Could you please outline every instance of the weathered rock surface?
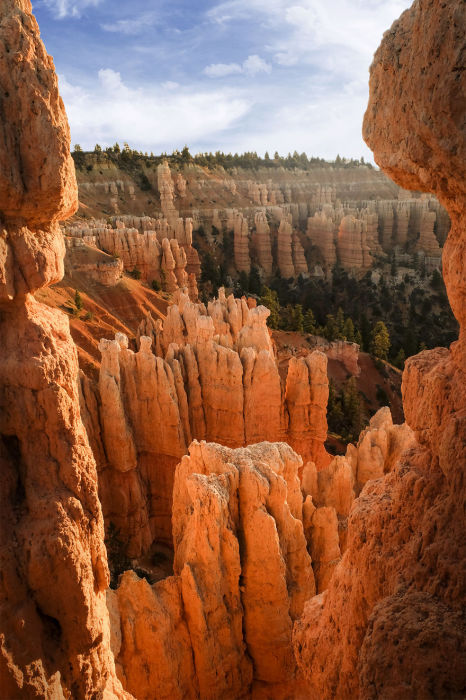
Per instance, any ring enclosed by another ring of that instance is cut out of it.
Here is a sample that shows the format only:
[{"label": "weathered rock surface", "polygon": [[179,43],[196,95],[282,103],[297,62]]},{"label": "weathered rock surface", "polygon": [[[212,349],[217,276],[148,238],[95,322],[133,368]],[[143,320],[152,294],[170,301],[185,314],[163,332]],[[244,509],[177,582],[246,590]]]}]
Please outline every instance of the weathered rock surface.
[{"label": "weathered rock surface", "polygon": [[284,214],[279,227],[277,237],[277,265],[283,278],[289,279],[295,276],[295,271],[292,256],[292,219],[290,215]]},{"label": "weathered rock surface", "polygon": [[72,214],[77,206],[77,191],[69,148],[69,131],[51,59],[46,53],[28,0],[8,0],[0,9],[0,82],[2,89],[3,117],[0,157],[0,215],[6,228],[1,244],[0,321],[0,447],[1,481],[0,504],[1,521],[0,536],[0,688],[4,698],[126,697],[115,675],[105,595],[109,580],[101,509],[98,497],[96,466],[80,416],[77,379],[79,367],[66,316],[36,302],[29,293],[62,277],[64,246],[57,220]]},{"label": "weathered rock surface", "polygon": [[259,682],[274,696],[274,684],[287,683],[291,692],[297,675],[291,645],[292,624],[302,611],[305,600],[315,593],[314,577],[304,535],[302,516],[302,498],[298,475],[301,460],[287,445],[263,443],[240,449],[232,450],[219,445],[194,442],[177,468],[174,488],[173,519],[175,558],[175,575],[151,586],[128,571],[114,595],[113,636],[118,669],[124,685],[142,698],[250,698],[253,685]]},{"label": "weathered rock surface", "polygon": [[234,220],[234,250],[235,266],[239,272],[250,272],[249,240],[249,229],[247,221],[240,212],[236,212]]},{"label": "weathered rock surface", "polygon": [[[387,476],[369,482],[353,505],[348,524],[347,549],[324,594],[310,600],[294,631],[294,646],[298,663],[309,680],[309,691],[320,697],[396,697],[400,695],[429,698],[462,696],[466,684],[465,569],[464,467],[466,463],[465,324],[465,257],[464,212],[466,204],[462,83],[458,68],[464,48],[464,6],[459,0],[443,4],[417,0],[385,35],[371,69],[371,95],[364,126],[365,138],[374,150],[377,162],[403,187],[434,191],[450,213],[452,227],[443,252],[444,275],[451,306],[460,324],[460,340],[447,349],[429,350],[409,359],[403,377],[403,398],[406,421],[415,433],[416,444],[406,452]],[[366,438],[361,436],[361,453]]]},{"label": "weathered rock surface", "polygon": [[272,273],[273,260],[271,246],[270,229],[265,212],[264,211],[260,211],[255,214],[255,232],[253,238],[258,264],[263,269],[266,276],[270,276]]},{"label": "weathered rock surface", "polygon": [[129,350],[127,338],[119,333],[114,341],[102,340],[100,344],[102,355],[98,408],[86,404],[91,441],[101,445],[97,450],[100,455],[107,455],[99,466],[102,496],[105,518],[117,526],[133,557],[147,550],[153,538],[171,542],[171,499],[175,466],[193,439],[213,441],[234,448],[265,440],[273,441],[286,440],[306,461],[311,460],[321,468],[329,463],[330,458],[324,447],[327,434],[326,408],[328,397],[327,358],[322,352],[315,351],[302,358],[291,358],[287,370],[286,382],[282,382],[266,322],[269,311],[262,306],[250,308],[245,299],[226,298],[221,288],[218,298],[206,306],[191,303],[186,294],[178,293],[178,303],[170,306],[164,324],[147,317],[138,336],[139,352]]}]

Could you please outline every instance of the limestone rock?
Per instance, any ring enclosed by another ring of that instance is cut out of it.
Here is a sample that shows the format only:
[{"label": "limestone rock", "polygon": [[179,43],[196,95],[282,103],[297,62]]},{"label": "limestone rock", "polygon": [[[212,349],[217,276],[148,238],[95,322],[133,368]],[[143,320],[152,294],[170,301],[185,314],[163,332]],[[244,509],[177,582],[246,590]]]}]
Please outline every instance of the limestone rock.
[{"label": "limestone rock", "polygon": [[[174,512],[175,572],[179,572],[188,586],[194,571],[198,577],[197,590],[201,597],[200,604],[221,611],[226,605],[229,615],[227,635],[208,630],[216,647],[235,632],[237,641],[228,643],[236,653],[223,656],[233,661],[232,674],[221,672],[226,679],[237,677],[243,667],[243,686],[250,673],[242,645],[242,628],[249,656],[253,659],[255,678],[269,683],[290,680],[294,675],[294,663],[290,650],[291,621],[299,615],[305,600],[314,593],[314,582],[302,526],[302,498],[299,487],[298,468],[300,461],[287,445],[272,445],[265,443],[234,451],[219,446],[193,443],[190,449],[190,456],[183,459],[177,471],[174,494]],[[200,636],[198,653],[213,671],[214,658]],[[219,535],[213,539],[204,526],[218,521],[220,517],[222,524],[213,531],[221,535],[220,541],[212,547]],[[188,611],[194,591],[187,593],[184,602]],[[198,562],[204,550],[208,558],[200,569]],[[234,583],[235,588],[225,595],[221,588]],[[209,565],[209,559],[218,556],[220,547],[224,554]],[[218,602],[208,603],[217,595]]]},{"label": "limestone rock", "polygon": [[292,256],[292,245],[291,241],[292,235],[292,224],[290,215],[285,215],[281,220],[278,232],[277,251],[277,265],[282,276],[287,279],[295,276],[295,271]]},{"label": "limestone rock", "polygon": [[358,492],[368,480],[381,477],[393,469],[405,451],[415,446],[416,443],[413,432],[407,424],[394,425],[389,408],[384,406],[371,418],[369,425],[360,435],[357,446],[349,445],[347,449],[346,457],[350,464],[357,486]]},{"label": "limestone rock", "polygon": [[[275,441],[285,439],[307,460],[311,459],[321,468],[331,461],[323,446],[327,436],[326,410],[328,385],[325,354],[311,352],[307,358],[291,358],[287,371],[286,385],[282,386],[278,365],[267,325],[268,310],[224,294],[220,288],[219,298],[205,305],[192,303],[184,292],[177,292],[177,303],[169,307],[166,320],[162,323],[147,317],[137,332],[138,353],[129,350],[127,338],[119,335],[115,341],[101,340],[102,362],[99,381],[100,399],[98,422],[103,443],[98,452],[107,456],[101,468],[107,492],[120,500],[120,515],[116,511],[110,498],[105,498],[104,509],[107,521],[111,511],[113,523],[117,522],[128,551],[137,556],[147,551],[151,538],[169,542],[172,485],[175,465],[193,439],[214,441],[233,448],[264,440]],[[132,489],[125,497],[125,484]],[[136,506],[137,498],[140,502],[139,512]]]},{"label": "limestone rock", "polygon": [[316,213],[308,219],[307,230],[307,235],[314,245],[318,248],[322,255],[325,263],[330,269],[336,263],[336,249],[334,241],[334,225],[332,220],[327,218],[325,214]]},{"label": "limestone rock", "polygon": [[464,477],[462,466],[466,463],[465,335],[465,259],[464,211],[465,207],[464,133],[460,108],[462,84],[457,72],[465,36],[458,28],[464,21],[464,7],[460,0],[441,4],[417,0],[385,34],[371,67],[370,100],[364,123],[364,136],[374,150],[376,160],[402,187],[435,192],[450,214],[453,223],[443,253],[445,282],[452,308],[460,324],[460,340],[448,349],[425,351],[409,360],[403,376],[403,402],[406,419],[417,440],[387,475],[368,482],[353,505],[348,521],[348,547],[324,594],[310,600],[294,631],[294,646],[298,663],[309,680],[309,692],[321,697],[395,697],[400,692],[427,698],[460,696],[466,683],[466,630],[462,616],[465,596]]},{"label": "limestone rock", "polygon": [[241,213],[237,212],[235,215],[234,226],[234,247],[235,265],[237,270],[249,273],[250,269],[249,242],[249,229],[247,219],[245,219]]},{"label": "limestone rock", "polygon": [[296,276],[303,275],[308,275],[308,267],[306,259],[302,245],[296,232],[295,232],[293,236],[292,243],[292,255],[294,268]]},{"label": "limestone rock", "polygon": [[364,268],[364,258],[362,232],[363,227],[361,221],[352,216],[347,215],[341,220],[338,235],[338,251],[340,263],[343,268],[353,271]]},{"label": "limestone rock", "polygon": [[[47,53],[41,40],[37,23],[33,15],[30,0],[9,0],[2,5],[1,20],[0,59],[0,81],[3,98],[2,107],[2,120],[4,125],[0,143],[0,197],[2,218],[13,238],[21,226],[27,226],[36,232],[72,215],[77,210],[77,188],[74,171],[74,164],[70,154],[70,134],[64,106],[58,91],[58,83],[52,59]],[[36,252],[40,251],[40,242]]]},{"label": "limestone rock", "polygon": [[165,700],[194,700],[200,696],[194,667],[190,636],[183,609],[181,593],[181,577],[169,577],[151,586],[145,579],[140,579],[133,571],[126,571],[123,576],[116,591],[109,594],[116,599],[113,604],[116,614],[112,627],[120,640],[120,644],[114,650],[119,675],[124,687],[140,700],[151,700],[155,697]]},{"label": "limestone rock", "polygon": [[272,273],[272,267],[273,261],[271,248],[270,229],[265,212],[263,211],[258,211],[255,215],[255,232],[253,239],[259,266],[263,269],[266,276],[270,276]]},{"label": "limestone rock", "polygon": [[80,416],[77,355],[69,331],[68,319],[61,313],[42,305],[26,294],[62,277],[64,248],[57,220],[75,212],[77,188],[69,152],[69,131],[51,59],[46,53],[28,0],[6,0],[0,11],[0,80],[2,84],[3,120],[0,166],[0,210],[7,228],[1,242],[0,325],[0,460],[2,477],[0,491],[0,562],[2,573],[0,585],[0,686],[4,697],[89,697],[100,695],[112,698],[127,697],[117,679],[110,647],[109,620],[104,593],[109,581],[101,507],[98,499],[96,466]]}]

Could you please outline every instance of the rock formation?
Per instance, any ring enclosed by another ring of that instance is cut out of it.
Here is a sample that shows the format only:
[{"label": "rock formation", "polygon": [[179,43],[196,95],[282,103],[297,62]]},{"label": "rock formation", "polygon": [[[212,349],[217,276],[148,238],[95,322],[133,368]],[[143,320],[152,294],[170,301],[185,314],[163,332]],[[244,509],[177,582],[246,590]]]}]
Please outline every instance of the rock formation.
[{"label": "rock formation", "polygon": [[174,204],[174,200],[175,190],[168,163],[165,161],[158,166],[157,171],[158,187],[160,196],[161,208],[164,215],[171,225],[173,225],[176,218],[178,218],[178,213]]},{"label": "rock formation", "polygon": [[333,267],[336,261],[336,249],[334,239],[334,225],[332,220],[326,217],[325,213],[317,213],[308,219],[307,230],[307,235],[312,242],[319,250],[323,258],[325,265],[329,268]]},{"label": "rock formation", "polygon": [[384,36],[371,68],[370,99],[364,122],[364,135],[379,165],[405,188],[435,192],[451,217],[452,225],[443,253],[444,276],[450,303],[460,325],[460,339],[448,349],[427,350],[408,360],[403,377],[403,403],[407,423],[415,433],[416,443],[386,476],[369,482],[353,506],[348,523],[347,550],[325,593],[310,600],[293,634],[296,658],[309,683],[309,692],[321,697],[400,697],[407,694],[424,698],[461,697],[466,683],[466,632],[464,620],[465,574],[464,466],[466,462],[466,401],[464,389],[466,362],[466,295],[464,214],[466,202],[466,182],[461,83],[458,70],[465,34],[456,29],[464,23],[464,6],[460,0],[440,4],[417,0]]},{"label": "rock formation", "polygon": [[283,278],[288,279],[295,276],[295,271],[292,256],[292,223],[291,216],[285,214],[281,220],[278,232],[277,249],[277,265]]},{"label": "rock formation", "polygon": [[363,222],[353,216],[348,215],[341,220],[338,233],[338,241],[337,243],[338,255],[341,266],[345,269],[352,271],[360,270],[370,266],[367,262],[367,257],[368,253],[365,241],[363,229]]},{"label": "rock formation", "polygon": [[218,299],[205,306],[191,303],[187,295],[178,292],[178,303],[170,306],[164,323],[147,318],[138,334],[139,351],[135,353],[129,349],[127,338],[119,333],[115,341],[101,340],[102,363],[100,372],[98,409],[87,406],[88,424],[91,441],[101,445],[96,451],[107,458],[99,465],[104,514],[120,531],[131,556],[138,556],[147,550],[153,539],[171,542],[170,516],[174,468],[193,439],[213,441],[234,448],[256,442],[285,440],[307,461],[312,460],[320,469],[331,461],[324,448],[327,432],[326,409],[328,395],[327,358],[318,350],[305,357],[290,359],[286,372],[286,381],[282,383],[266,322],[269,312],[262,306],[249,308],[245,299],[226,298],[221,288]]},{"label": "rock formation", "polygon": [[116,285],[122,280],[124,267],[123,262],[120,258],[116,258],[85,244],[83,239],[67,237],[65,240],[66,249],[65,264],[65,273],[71,278],[77,273],[84,274],[105,286],[111,287]]},{"label": "rock formation", "polygon": [[0,242],[0,438],[1,491],[0,496],[1,529],[0,636],[0,691],[4,698],[125,697],[116,676],[109,641],[109,620],[104,596],[109,580],[101,509],[97,493],[97,470],[80,416],[77,381],[78,369],[77,357],[65,315],[36,302],[31,293],[61,279],[63,272],[64,242],[57,222],[71,215],[77,208],[77,189],[69,147],[69,129],[52,62],[41,41],[29,0],[6,0],[0,9],[0,81],[2,92],[2,145],[0,159],[0,214],[3,232]]},{"label": "rock formation", "polygon": [[245,272],[249,273],[250,269],[249,242],[249,229],[247,221],[240,212],[236,212],[234,220],[234,259],[236,269],[240,272]]},{"label": "rock formation", "polygon": [[295,232],[292,239],[292,256],[294,269],[297,276],[302,275],[308,275],[308,267],[303,247],[300,241],[298,234]]},{"label": "rock formation", "polygon": [[[177,219],[175,230],[171,230],[166,220],[137,220],[137,217],[131,217],[130,224],[135,224],[140,228],[127,228],[121,218],[114,221],[115,229],[103,222],[94,222],[95,226],[69,226],[65,230],[70,240],[83,242],[116,257],[127,272],[139,271],[141,278],[150,283],[155,280],[161,283],[163,290],[172,293],[178,289],[187,287],[189,280],[188,274],[198,274],[200,269],[198,254],[192,246],[192,220]],[[193,300],[197,298],[197,286],[191,281],[191,292]],[[151,225],[154,231],[145,227]]]},{"label": "rock formation", "polygon": [[272,691],[276,684],[285,684],[292,690],[296,671],[291,645],[292,624],[302,611],[305,600],[315,593],[314,577],[304,535],[302,516],[302,497],[298,476],[301,461],[287,445],[263,443],[235,450],[212,444],[194,442],[176,470],[173,500],[174,564],[175,575],[151,586],[131,572],[125,573],[116,592],[111,594],[114,648],[119,672],[125,687],[139,698],[237,698],[250,696],[254,684],[259,683]]},{"label": "rock formation", "polygon": [[426,256],[433,257],[441,257],[441,251],[437,240],[434,233],[434,228],[436,221],[436,214],[434,211],[426,210],[421,214],[420,223],[419,238],[416,246],[418,250],[423,252]]},{"label": "rock formation", "polygon": [[263,270],[266,277],[270,277],[272,273],[272,268],[273,262],[271,246],[270,229],[265,212],[263,211],[258,211],[255,215],[255,232],[253,236],[253,240],[258,264]]}]

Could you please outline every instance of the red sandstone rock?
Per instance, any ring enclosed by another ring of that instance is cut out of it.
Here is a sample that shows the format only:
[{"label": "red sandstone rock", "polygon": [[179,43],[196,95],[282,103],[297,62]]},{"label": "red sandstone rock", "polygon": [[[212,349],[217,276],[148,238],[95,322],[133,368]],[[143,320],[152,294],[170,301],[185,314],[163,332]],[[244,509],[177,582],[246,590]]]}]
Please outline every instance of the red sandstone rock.
[{"label": "red sandstone rock", "polygon": [[414,431],[417,442],[385,477],[369,482],[353,505],[348,525],[348,547],[324,594],[310,600],[294,631],[294,646],[298,663],[309,680],[309,692],[321,697],[443,697],[460,697],[466,684],[466,630],[464,622],[465,572],[464,466],[466,462],[465,327],[465,246],[464,223],[465,191],[463,111],[460,107],[462,84],[458,68],[464,45],[464,6],[459,0],[443,3],[417,0],[385,35],[371,69],[371,95],[364,127],[366,141],[374,148],[376,160],[403,187],[434,191],[449,211],[453,224],[443,253],[445,280],[453,310],[460,323],[460,340],[448,349],[429,350],[409,359],[403,378],[403,401],[407,423]]},{"label": "red sandstone rock", "polygon": [[0,211],[7,229],[1,243],[0,322],[0,409],[1,515],[0,554],[2,575],[0,585],[0,691],[4,698],[126,697],[116,677],[110,646],[109,621],[104,594],[109,581],[101,508],[97,494],[97,468],[81,420],[79,407],[77,354],[69,333],[69,323],[64,315],[39,304],[28,293],[62,277],[64,246],[57,220],[72,214],[76,206],[76,185],[69,150],[69,131],[52,64],[40,40],[38,28],[28,0],[6,1],[0,10],[0,74],[4,117],[0,163]]},{"label": "red sandstone rock", "polygon": [[63,103],[58,92],[58,85],[52,58],[48,56],[41,40],[37,23],[33,16],[29,0],[9,0],[2,4],[0,34],[0,81],[3,98],[2,107],[3,128],[0,143],[0,198],[2,217],[9,227],[13,224],[12,237],[18,224],[31,227],[35,231],[73,214],[77,207],[77,189],[72,158],[69,147],[70,140],[69,129]]}]

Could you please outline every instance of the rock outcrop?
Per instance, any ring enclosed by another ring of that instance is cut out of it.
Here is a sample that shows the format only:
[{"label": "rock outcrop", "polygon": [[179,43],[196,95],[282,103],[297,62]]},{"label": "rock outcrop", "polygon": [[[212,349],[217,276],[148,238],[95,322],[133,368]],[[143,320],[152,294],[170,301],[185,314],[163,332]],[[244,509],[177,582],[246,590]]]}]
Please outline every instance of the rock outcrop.
[{"label": "rock outcrop", "polygon": [[317,213],[313,216],[308,218],[307,229],[307,235],[312,242],[319,250],[323,258],[325,264],[330,268],[336,263],[336,250],[334,238],[334,225],[332,220],[326,217],[325,213]]},{"label": "rock outcrop", "polygon": [[301,461],[288,445],[263,443],[234,451],[219,445],[194,442],[177,468],[173,501],[174,565],[175,575],[151,586],[131,572],[125,573],[117,590],[112,596],[115,648],[118,668],[125,687],[139,698],[249,698],[254,685],[259,683],[273,694],[275,684],[286,684],[291,690],[297,673],[291,645],[292,622],[301,614],[305,600],[315,593],[314,577],[304,535],[302,516],[302,497],[298,475]]},{"label": "rock outcrop", "polygon": [[249,227],[247,221],[240,212],[235,212],[234,225],[234,256],[235,266],[238,271],[249,273],[250,269],[249,240]]},{"label": "rock outcrop", "polygon": [[90,439],[103,445],[96,451],[107,458],[99,466],[104,514],[120,531],[131,557],[146,552],[153,539],[171,542],[171,499],[175,466],[193,439],[213,441],[234,448],[257,442],[286,440],[305,461],[313,461],[321,468],[331,460],[324,447],[327,434],[326,408],[328,396],[327,357],[317,350],[305,357],[291,358],[286,369],[286,379],[282,381],[266,322],[269,312],[262,306],[250,308],[245,299],[226,298],[221,288],[218,300],[210,301],[207,309],[201,304],[192,304],[186,294],[178,293],[178,303],[170,306],[165,322],[146,319],[138,336],[139,351],[135,353],[129,349],[126,337],[118,334],[115,341],[101,340],[102,359],[99,386],[99,410],[88,406]]},{"label": "rock outcrop", "polygon": [[258,211],[255,215],[255,232],[253,236],[253,240],[258,264],[263,270],[266,277],[271,277],[273,261],[271,246],[270,229],[265,212],[263,211]]},{"label": "rock outcrop", "polygon": [[0,500],[0,554],[2,574],[0,584],[0,684],[2,698],[125,697],[116,677],[109,637],[109,621],[104,594],[109,582],[101,507],[98,499],[96,466],[80,416],[77,380],[78,370],[77,356],[64,314],[37,303],[31,293],[63,277],[64,242],[57,221],[70,215],[77,209],[77,189],[69,147],[69,129],[52,62],[41,41],[29,0],[6,0],[0,9],[0,82],[2,94],[2,146],[0,150],[0,214],[3,232],[0,242],[0,458],[1,475]]},{"label": "rock outcrop", "polygon": [[404,454],[389,474],[368,483],[354,504],[349,518],[346,553],[334,573],[326,593],[310,600],[294,631],[294,646],[298,663],[309,680],[309,692],[321,697],[399,697],[405,695],[428,698],[461,697],[466,684],[465,569],[464,466],[466,462],[466,395],[464,390],[466,363],[466,288],[464,214],[466,205],[464,131],[460,69],[464,47],[464,6],[460,0],[444,3],[417,0],[386,33],[371,68],[370,99],[364,122],[364,135],[379,165],[403,187],[435,192],[448,211],[453,223],[443,251],[444,276],[450,303],[460,325],[460,339],[449,348],[425,351],[408,360],[403,377],[403,403],[407,423],[415,433],[416,444]]},{"label": "rock outcrop", "polygon": [[284,214],[280,222],[277,237],[277,265],[282,277],[288,279],[295,276],[295,272],[292,255],[292,220],[290,215]]}]

